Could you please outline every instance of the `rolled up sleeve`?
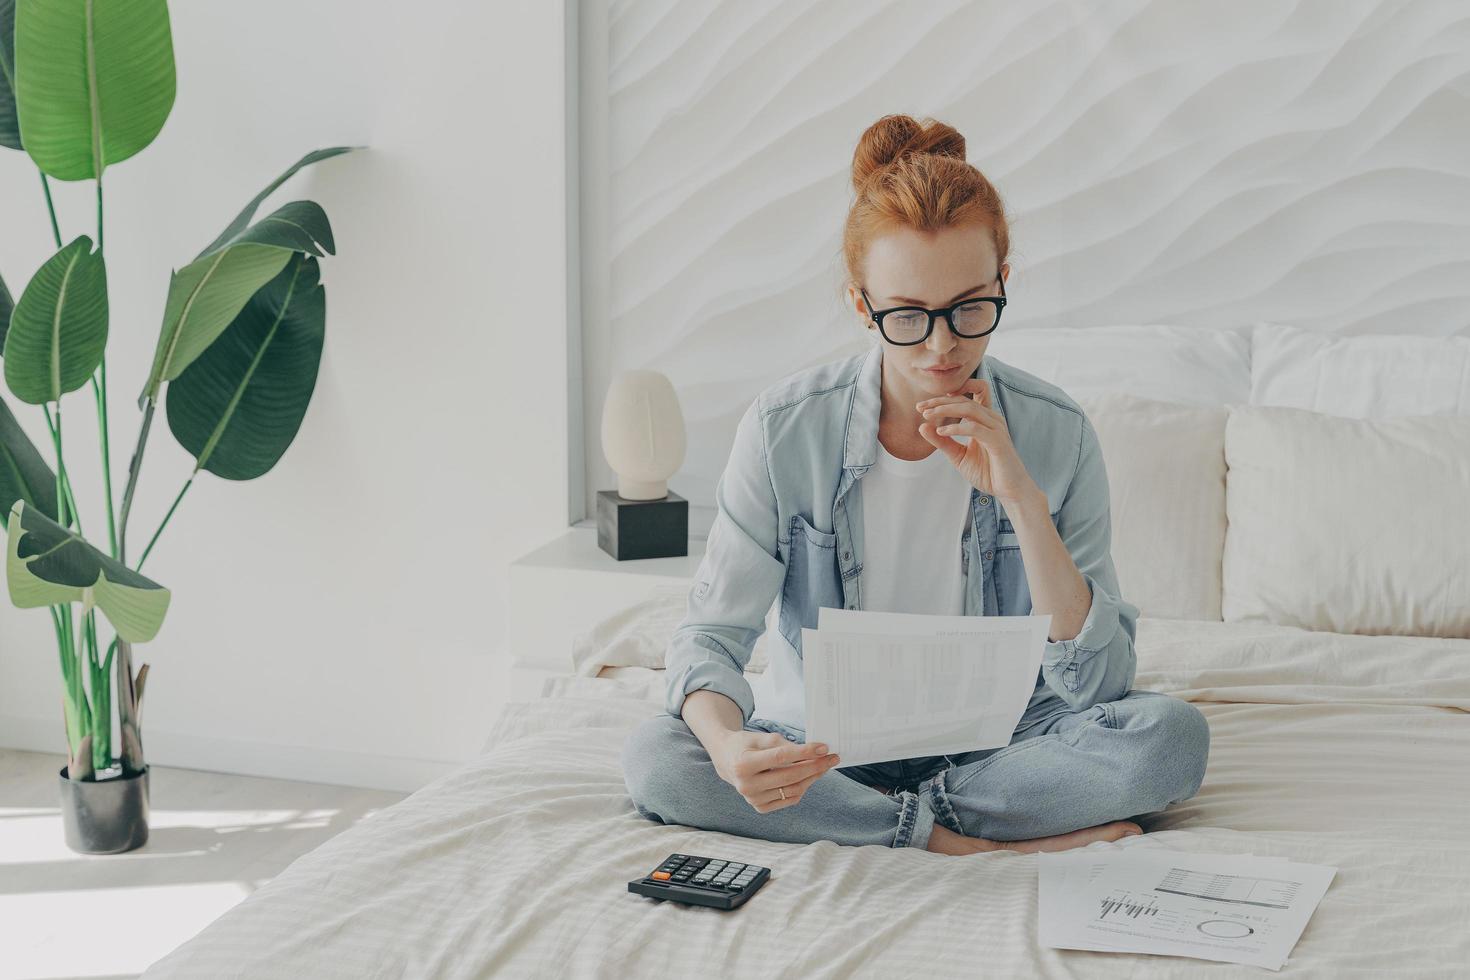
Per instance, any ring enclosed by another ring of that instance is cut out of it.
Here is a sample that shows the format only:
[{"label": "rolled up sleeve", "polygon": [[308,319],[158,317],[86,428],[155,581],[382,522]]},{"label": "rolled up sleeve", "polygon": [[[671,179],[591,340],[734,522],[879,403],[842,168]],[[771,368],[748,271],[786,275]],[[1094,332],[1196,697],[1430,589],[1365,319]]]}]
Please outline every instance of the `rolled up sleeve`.
[{"label": "rolled up sleeve", "polygon": [[785,566],[779,556],[777,504],[769,471],[758,398],[740,420],[727,466],[716,487],[716,514],[707,539],[706,552],[697,570],[688,595],[686,615],[673,632],[666,654],[666,706],[668,713],[681,718],[684,702],[692,691],[707,689],[727,696],[740,707],[744,724],[754,715],[754,694],[744,673],[755,643],[765,629],[766,617],[783,583]]},{"label": "rolled up sleeve", "polygon": [[1041,671],[1046,684],[1075,711],[1122,698],[1130,688],[1136,673],[1135,635],[1139,608],[1122,599],[1111,552],[1110,495],[1100,444],[1092,424],[1084,415],[1077,467],[1058,517],[1058,531],[1091,593],[1091,605],[1079,633],[1074,638],[1045,642]]}]

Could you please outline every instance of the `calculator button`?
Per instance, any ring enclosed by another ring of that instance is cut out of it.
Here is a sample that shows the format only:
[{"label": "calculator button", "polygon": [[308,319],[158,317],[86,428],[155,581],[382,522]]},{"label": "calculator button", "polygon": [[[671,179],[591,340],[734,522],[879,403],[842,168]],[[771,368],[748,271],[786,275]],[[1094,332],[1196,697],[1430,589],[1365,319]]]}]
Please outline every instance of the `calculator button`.
[{"label": "calculator button", "polygon": [[655,879],[666,880],[672,876],[669,872],[660,870],[653,873],[651,877]]},{"label": "calculator button", "polygon": [[718,860],[710,863],[708,866],[712,868],[722,868],[725,866],[726,862],[722,860]]},{"label": "calculator button", "polygon": [[743,870],[746,866],[746,865],[739,863],[729,865],[729,868],[737,872]]}]

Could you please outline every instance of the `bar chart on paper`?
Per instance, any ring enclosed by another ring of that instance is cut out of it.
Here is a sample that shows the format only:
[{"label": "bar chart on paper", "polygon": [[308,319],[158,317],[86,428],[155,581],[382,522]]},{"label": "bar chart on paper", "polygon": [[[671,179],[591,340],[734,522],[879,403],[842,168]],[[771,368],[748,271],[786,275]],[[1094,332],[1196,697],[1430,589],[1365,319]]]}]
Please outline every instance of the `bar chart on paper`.
[{"label": "bar chart on paper", "polygon": [[1110,916],[1136,918],[1143,916],[1155,916],[1159,914],[1159,906],[1150,896],[1139,896],[1124,892],[1121,896],[1114,894],[1104,897],[1101,901],[1100,919],[1106,919]]},{"label": "bar chart on paper", "polygon": [[1246,854],[1186,852],[1147,843],[1122,849],[1038,854],[1038,939],[1049,947],[1114,952],[1137,952],[1250,964],[1272,970],[1281,969],[1336,872],[1336,868]]}]

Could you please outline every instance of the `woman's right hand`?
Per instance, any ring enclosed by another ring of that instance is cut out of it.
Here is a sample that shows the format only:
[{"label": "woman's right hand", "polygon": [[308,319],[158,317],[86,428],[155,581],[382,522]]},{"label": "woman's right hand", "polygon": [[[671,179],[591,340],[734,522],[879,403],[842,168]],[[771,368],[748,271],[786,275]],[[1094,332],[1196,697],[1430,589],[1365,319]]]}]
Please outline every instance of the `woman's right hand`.
[{"label": "woman's right hand", "polygon": [[779,733],[743,730],[730,732],[720,741],[712,759],[718,775],[737,790],[756,811],[766,813],[793,805],[799,801],[806,790],[817,778],[839,764],[839,755],[827,753],[825,745],[792,742]]}]

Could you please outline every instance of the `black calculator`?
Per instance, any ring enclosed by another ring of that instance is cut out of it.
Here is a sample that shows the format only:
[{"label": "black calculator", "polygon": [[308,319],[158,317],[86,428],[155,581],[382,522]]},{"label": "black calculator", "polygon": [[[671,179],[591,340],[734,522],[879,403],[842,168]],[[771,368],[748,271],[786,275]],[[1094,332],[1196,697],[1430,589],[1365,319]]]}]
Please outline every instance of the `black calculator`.
[{"label": "black calculator", "polygon": [[668,900],[729,910],[740,906],[769,879],[770,868],[727,860],[674,853],[670,855],[659,867],[645,877],[628,882],[628,891],[662,900]]}]

